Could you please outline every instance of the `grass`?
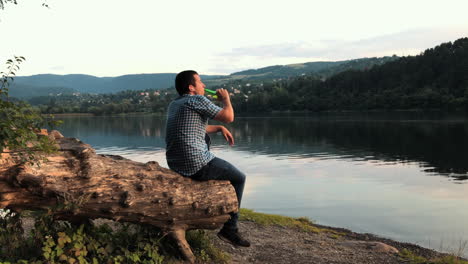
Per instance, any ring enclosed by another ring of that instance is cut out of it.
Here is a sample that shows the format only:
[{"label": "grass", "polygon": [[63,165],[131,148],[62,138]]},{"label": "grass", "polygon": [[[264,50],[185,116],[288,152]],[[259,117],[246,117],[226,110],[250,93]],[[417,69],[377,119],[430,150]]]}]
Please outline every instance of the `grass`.
[{"label": "grass", "polygon": [[205,230],[191,230],[186,233],[186,238],[192,249],[198,261],[205,263],[211,261],[215,263],[228,263],[230,260],[230,255],[218,248],[213,245],[207,234]]},{"label": "grass", "polygon": [[[21,215],[4,211],[0,220],[0,264],[15,264],[32,263],[36,264],[57,263],[83,264],[88,263],[145,263],[149,264],[180,263],[180,256],[175,242],[160,230],[152,226],[124,223],[98,224],[94,225],[86,224],[76,226],[66,222],[53,220],[51,212],[25,213]],[[229,263],[230,256],[214,246],[205,230],[193,230],[186,233],[186,237],[193,250],[198,263]],[[35,225],[29,233],[24,234],[21,225],[21,217],[34,218]]]},{"label": "grass", "polygon": [[410,251],[406,249],[403,249],[400,254],[400,256],[404,261],[409,263],[410,264],[468,264],[468,261],[463,260],[459,257],[454,255],[448,255],[443,257],[431,259],[428,259],[421,256],[419,256]]},{"label": "grass", "polygon": [[306,217],[302,217],[296,218],[284,216],[280,215],[272,214],[259,213],[249,209],[241,208],[240,211],[240,220],[254,222],[265,226],[269,226],[273,225],[294,228],[307,232],[319,233],[324,232],[332,233],[336,239],[338,236],[343,235],[342,233],[332,230],[324,228],[320,228],[314,225],[313,221]]}]

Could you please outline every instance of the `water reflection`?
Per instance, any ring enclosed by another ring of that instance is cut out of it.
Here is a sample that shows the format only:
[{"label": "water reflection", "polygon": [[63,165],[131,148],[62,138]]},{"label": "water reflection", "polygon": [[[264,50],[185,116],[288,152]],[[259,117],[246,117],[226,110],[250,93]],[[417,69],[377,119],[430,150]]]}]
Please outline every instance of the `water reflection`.
[{"label": "water reflection", "polygon": [[165,119],[157,116],[140,116],[132,117],[66,117],[60,118],[65,122],[58,128],[65,136],[72,137],[77,137],[96,148],[114,147],[137,148],[143,147],[160,148],[165,148],[164,135]]},{"label": "water reflection", "polygon": [[[360,232],[369,232],[438,249],[438,243],[450,241],[466,241],[468,237],[468,227],[465,222],[468,217],[468,210],[460,210],[468,206],[468,184],[453,184],[453,182],[466,183],[468,167],[464,160],[468,153],[467,139],[468,131],[466,118],[455,118],[416,116],[327,114],[307,117],[239,117],[230,126],[237,143],[233,148],[228,146],[221,135],[213,136],[213,153],[233,163],[248,175],[242,206],[262,212],[298,216],[307,216],[323,224],[348,228]],[[100,153],[120,155],[141,162],[155,160],[165,167],[164,118],[152,116],[130,117],[79,117],[65,118],[61,130],[65,136],[77,137],[90,144]],[[450,243],[451,247],[456,248],[456,243]],[[440,175],[449,176],[450,181]],[[439,177],[427,177],[435,174]]]},{"label": "water reflection", "polygon": [[335,158],[348,158],[358,160],[373,160],[402,163],[409,162],[417,162],[428,172],[432,172],[452,177],[458,180],[467,180],[468,164],[465,159],[468,155],[468,123],[461,121],[438,121],[360,120],[313,120],[306,118],[284,119],[251,119],[247,118],[238,120],[233,132],[239,143],[239,148],[255,152],[301,158],[306,157]]},{"label": "water reflection", "polygon": [[[462,118],[455,118],[440,120],[418,116],[411,118],[399,116],[319,115],[320,116],[297,117],[238,117],[235,122],[229,126],[236,140],[236,150],[290,159],[319,158],[347,159],[388,163],[417,163],[429,175],[444,175],[460,182],[468,179],[468,161],[468,122]],[[128,147],[132,148],[149,147],[160,149],[164,148],[165,121],[164,117],[146,116],[134,117],[80,117],[64,118],[65,122],[60,129],[66,136],[79,137],[95,147]],[[224,144],[222,136],[215,136],[212,141],[215,146]]]}]

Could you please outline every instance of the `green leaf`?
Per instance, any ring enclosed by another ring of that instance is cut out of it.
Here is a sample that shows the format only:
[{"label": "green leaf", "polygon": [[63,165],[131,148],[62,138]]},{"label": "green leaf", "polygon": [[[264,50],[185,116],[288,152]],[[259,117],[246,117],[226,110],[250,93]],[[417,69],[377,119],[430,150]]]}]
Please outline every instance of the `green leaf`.
[{"label": "green leaf", "polygon": [[59,256],[63,254],[64,253],[63,249],[59,247],[59,248],[56,249],[56,255]]}]

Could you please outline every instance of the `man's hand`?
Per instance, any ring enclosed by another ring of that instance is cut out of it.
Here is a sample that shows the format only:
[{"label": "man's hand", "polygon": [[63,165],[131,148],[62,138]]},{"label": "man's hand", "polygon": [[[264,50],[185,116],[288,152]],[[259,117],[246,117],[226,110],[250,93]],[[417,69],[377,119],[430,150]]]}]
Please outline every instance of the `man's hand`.
[{"label": "man's hand", "polygon": [[226,140],[229,144],[231,146],[235,145],[234,144],[234,139],[232,135],[228,129],[223,126],[221,126],[221,132]]},{"label": "man's hand", "polygon": [[231,104],[229,92],[225,89],[217,89],[216,91],[218,98],[218,100],[222,102],[223,104],[223,109],[213,118],[216,120],[225,123],[230,123],[234,121],[234,111]]},{"label": "man's hand", "polygon": [[206,128],[206,133],[211,134],[209,133],[214,133],[221,132],[226,140],[229,144],[230,146],[234,145],[234,139],[232,135],[228,129],[223,126],[219,125],[208,125]]},{"label": "man's hand", "polygon": [[217,97],[218,95],[218,100],[224,103],[226,100],[230,102],[230,97],[229,93],[226,89],[220,88],[222,89],[217,89],[216,92]]}]

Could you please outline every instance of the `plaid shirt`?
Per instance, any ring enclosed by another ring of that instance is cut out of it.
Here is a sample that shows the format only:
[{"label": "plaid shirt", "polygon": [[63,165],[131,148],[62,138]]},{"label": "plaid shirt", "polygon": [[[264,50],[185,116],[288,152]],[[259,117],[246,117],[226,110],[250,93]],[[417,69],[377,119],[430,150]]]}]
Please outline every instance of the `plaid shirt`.
[{"label": "plaid shirt", "polygon": [[168,108],[166,128],[166,157],[168,165],[171,169],[185,176],[190,176],[194,174],[215,157],[209,150],[205,141],[206,127],[208,118],[213,119],[222,109],[214,104],[204,96],[198,95],[192,95],[184,94],[170,103]]}]

